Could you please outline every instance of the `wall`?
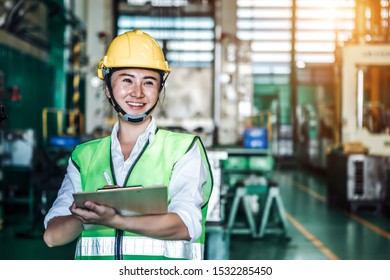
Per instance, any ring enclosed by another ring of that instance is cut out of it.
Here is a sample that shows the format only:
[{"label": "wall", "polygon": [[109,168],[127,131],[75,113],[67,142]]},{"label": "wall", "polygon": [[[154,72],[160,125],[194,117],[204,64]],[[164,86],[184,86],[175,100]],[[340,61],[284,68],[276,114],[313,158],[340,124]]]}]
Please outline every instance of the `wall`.
[{"label": "wall", "polygon": [[[5,93],[1,98],[2,103],[5,107],[8,118],[5,123],[7,129],[21,129],[32,128],[35,130],[38,142],[41,143],[42,129],[42,109],[47,106],[53,106],[54,102],[54,87],[55,75],[54,68],[46,62],[29,54],[14,49],[0,43],[0,70],[4,75],[4,82],[6,89]],[[20,96],[20,100],[11,101],[10,96],[11,90],[13,86],[17,86]]]}]

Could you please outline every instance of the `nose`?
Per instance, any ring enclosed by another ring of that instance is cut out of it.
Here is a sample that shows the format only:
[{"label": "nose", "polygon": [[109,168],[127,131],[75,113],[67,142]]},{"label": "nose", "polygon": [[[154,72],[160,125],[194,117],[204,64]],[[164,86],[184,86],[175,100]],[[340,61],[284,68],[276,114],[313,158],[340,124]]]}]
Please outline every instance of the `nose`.
[{"label": "nose", "polygon": [[144,95],[141,84],[139,83],[135,83],[133,87],[132,86],[131,95],[132,96],[136,98],[140,98],[144,97]]}]

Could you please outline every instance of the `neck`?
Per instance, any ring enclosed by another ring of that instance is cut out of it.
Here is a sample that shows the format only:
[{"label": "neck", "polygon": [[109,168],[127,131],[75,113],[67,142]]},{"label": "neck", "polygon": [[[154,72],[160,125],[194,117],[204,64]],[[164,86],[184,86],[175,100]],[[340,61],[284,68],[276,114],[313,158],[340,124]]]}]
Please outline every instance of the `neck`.
[{"label": "neck", "polygon": [[133,124],[126,121],[120,116],[119,117],[119,123],[118,138],[120,142],[124,144],[129,143],[135,143],[137,139],[147,128],[151,121],[151,117],[150,117],[143,122],[138,124]]}]

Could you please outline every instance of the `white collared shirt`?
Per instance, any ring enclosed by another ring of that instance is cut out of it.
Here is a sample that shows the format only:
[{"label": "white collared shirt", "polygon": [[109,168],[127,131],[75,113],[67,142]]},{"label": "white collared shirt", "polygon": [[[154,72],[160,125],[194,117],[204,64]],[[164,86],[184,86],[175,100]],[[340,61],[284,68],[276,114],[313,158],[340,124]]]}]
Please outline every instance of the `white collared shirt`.
[{"label": "white collared shirt", "polygon": [[[206,180],[207,176],[207,172],[202,160],[200,151],[198,145],[194,145],[176,164],[173,171],[169,187],[169,201],[168,212],[172,212],[178,214],[183,221],[187,228],[192,241],[197,240],[202,231],[201,220],[202,222],[201,206],[203,201],[202,196],[203,192],[202,187]],[[156,129],[156,123],[153,116],[151,122],[145,131],[139,136],[135,145],[128,159],[125,162],[117,135],[119,127],[118,121],[114,126],[111,135],[112,139],[111,148],[112,159],[116,178],[118,184],[123,185],[127,174],[130,168],[138,156],[147,141],[153,142]],[[46,229],[48,221],[54,217],[67,215],[71,214],[69,208],[73,201],[72,193],[82,191],[81,180],[80,173],[69,158],[67,171],[57,197],[48,213],[45,217],[44,224]]]}]

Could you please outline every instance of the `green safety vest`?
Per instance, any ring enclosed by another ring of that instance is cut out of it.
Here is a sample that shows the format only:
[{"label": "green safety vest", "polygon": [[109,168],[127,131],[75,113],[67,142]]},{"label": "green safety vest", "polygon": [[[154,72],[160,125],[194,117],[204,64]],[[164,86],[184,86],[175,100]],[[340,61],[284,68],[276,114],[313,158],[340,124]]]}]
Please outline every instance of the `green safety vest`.
[{"label": "green safety vest", "polygon": [[[165,240],[155,239],[116,229],[100,226],[90,230],[83,230],[78,240],[76,247],[75,259],[167,259],[202,259],[204,254],[205,229],[208,201],[212,192],[213,180],[210,165],[203,145],[199,137],[187,134],[170,132],[166,130],[158,129],[152,143],[147,142],[132,166],[131,166],[125,181],[128,186],[135,185],[150,186],[163,184],[169,186],[173,169],[177,161],[195,144],[199,146],[203,161],[208,171],[207,181],[203,187],[202,224],[202,233],[198,240],[194,242],[178,240]],[[77,146],[72,154],[72,161],[80,172],[81,178],[82,190],[86,192],[95,191],[107,184],[102,172],[108,172],[113,183],[117,184],[111,158],[111,136],[90,141]]]}]

